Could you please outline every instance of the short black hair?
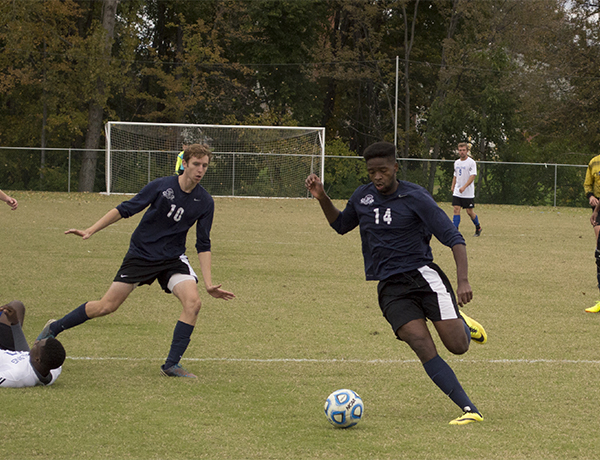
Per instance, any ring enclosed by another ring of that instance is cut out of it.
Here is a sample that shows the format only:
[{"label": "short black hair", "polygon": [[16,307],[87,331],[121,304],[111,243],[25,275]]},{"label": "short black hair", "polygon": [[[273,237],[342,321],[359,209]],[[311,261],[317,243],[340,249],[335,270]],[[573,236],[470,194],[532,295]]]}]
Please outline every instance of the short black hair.
[{"label": "short black hair", "polygon": [[372,144],[365,149],[363,153],[363,158],[367,161],[374,158],[390,158],[396,160],[396,148],[394,144],[387,142],[377,142]]},{"label": "short black hair", "polygon": [[64,363],[66,356],[66,352],[61,342],[54,338],[48,338],[45,343],[41,350],[40,355],[40,361],[50,369],[55,369],[59,367]]}]

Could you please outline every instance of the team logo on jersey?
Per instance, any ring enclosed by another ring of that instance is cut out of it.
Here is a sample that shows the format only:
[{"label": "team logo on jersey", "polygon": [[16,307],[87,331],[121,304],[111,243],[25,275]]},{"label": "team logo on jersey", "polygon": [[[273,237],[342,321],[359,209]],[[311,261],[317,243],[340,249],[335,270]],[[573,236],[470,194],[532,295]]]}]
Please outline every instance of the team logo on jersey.
[{"label": "team logo on jersey", "polygon": [[162,193],[164,197],[168,199],[169,200],[173,200],[175,199],[175,195],[173,189],[169,188]]},{"label": "team logo on jersey", "polygon": [[374,203],[374,197],[370,194],[368,194],[360,200],[360,203],[364,205],[370,205]]}]

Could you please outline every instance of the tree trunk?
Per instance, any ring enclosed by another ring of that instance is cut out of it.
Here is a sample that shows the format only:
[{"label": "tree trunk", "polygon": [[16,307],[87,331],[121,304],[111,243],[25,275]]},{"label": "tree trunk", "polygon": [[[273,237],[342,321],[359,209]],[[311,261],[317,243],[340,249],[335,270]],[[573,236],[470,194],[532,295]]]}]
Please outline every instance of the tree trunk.
[{"label": "tree trunk", "polygon": [[[105,84],[102,78],[99,77],[96,84],[97,96],[90,101],[88,120],[88,127],[85,140],[85,150],[83,156],[82,164],[79,176],[79,182],[78,191],[83,192],[92,192],[94,187],[97,159],[97,151],[102,131],[104,107],[106,99],[105,94]],[[107,61],[110,59],[112,42],[114,35],[114,31],[116,12],[119,0],[103,0],[103,10],[102,25],[106,32],[104,51],[104,56]]]}]

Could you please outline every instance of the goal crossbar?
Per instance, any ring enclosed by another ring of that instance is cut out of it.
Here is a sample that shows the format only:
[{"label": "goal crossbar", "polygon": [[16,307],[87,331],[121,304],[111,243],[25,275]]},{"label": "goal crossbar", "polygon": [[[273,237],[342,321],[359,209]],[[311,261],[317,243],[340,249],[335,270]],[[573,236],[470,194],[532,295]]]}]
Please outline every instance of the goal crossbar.
[{"label": "goal crossbar", "polygon": [[147,183],[156,178],[175,173],[174,169],[177,156],[184,144],[199,143],[207,144],[213,152],[213,159],[202,184],[212,195],[221,196],[307,197],[308,193],[303,184],[307,174],[315,173],[324,178],[325,144],[325,127],[299,127],[165,123],[109,122],[106,125],[106,193],[136,193]]}]

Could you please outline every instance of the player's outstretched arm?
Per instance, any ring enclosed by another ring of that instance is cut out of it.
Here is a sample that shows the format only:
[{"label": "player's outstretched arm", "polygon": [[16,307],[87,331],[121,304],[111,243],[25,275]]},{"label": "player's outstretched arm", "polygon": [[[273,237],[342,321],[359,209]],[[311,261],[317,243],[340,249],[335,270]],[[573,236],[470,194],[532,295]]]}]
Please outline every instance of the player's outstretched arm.
[{"label": "player's outstretched arm", "polygon": [[83,238],[84,240],[89,238],[95,233],[116,222],[122,218],[120,212],[114,207],[93,225],[86,230],[70,229],[64,232],[67,234],[74,234]]},{"label": "player's outstretched arm", "polygon": [[324,214],[330,224],[334,222],[338,217],[340,213],[340,210],[336,208],[326,193],[319,177],[314,174],[310,174],[305,181],[305,185],[314,198],[318,200]]},{"label": "player's outstretched arm", "polygon": [[213,285],[211,275],[211,271],[212,257],[210,251],[198,253],[199,260],[202,274],[206,290],[212,297],[219,298],[225,300],[230,300],[236,297],[232,292],[221,289],[222,284],[217,285]]},{"label": "player's outstretched arm", "polygon": [[473,294],[468,278],[468,263],[466,250],[466,246],[463,244],[457,244],[452,246],[452,250],[457,270],[457,300],[459,305],[462,306],[472,300]]}]

